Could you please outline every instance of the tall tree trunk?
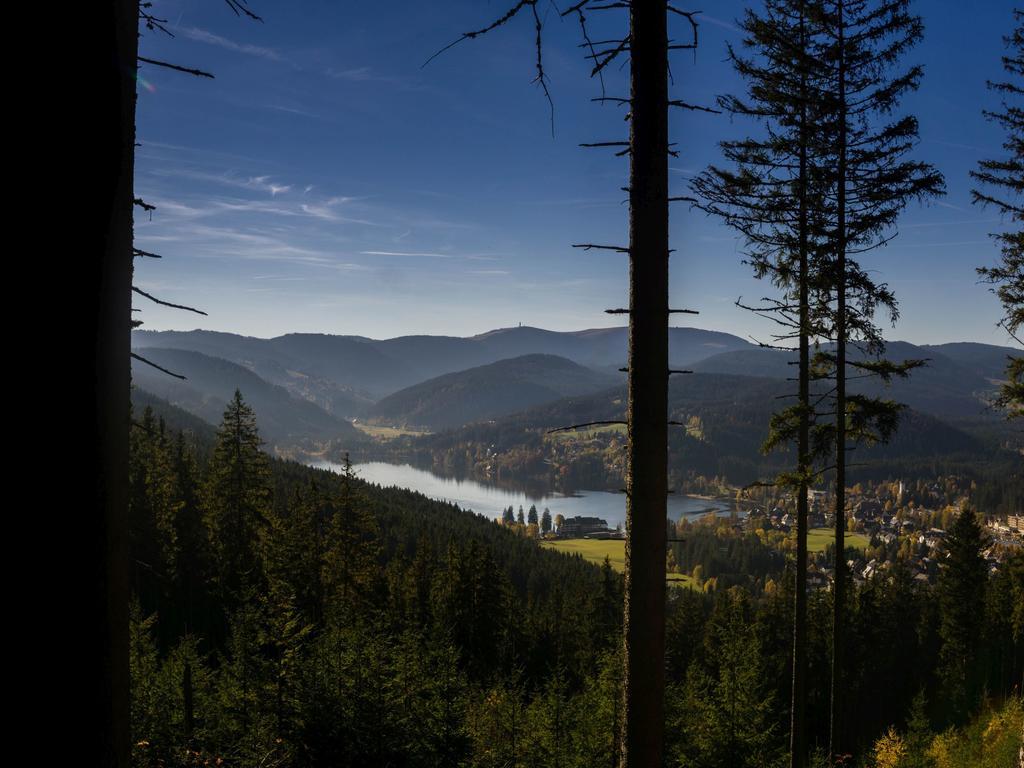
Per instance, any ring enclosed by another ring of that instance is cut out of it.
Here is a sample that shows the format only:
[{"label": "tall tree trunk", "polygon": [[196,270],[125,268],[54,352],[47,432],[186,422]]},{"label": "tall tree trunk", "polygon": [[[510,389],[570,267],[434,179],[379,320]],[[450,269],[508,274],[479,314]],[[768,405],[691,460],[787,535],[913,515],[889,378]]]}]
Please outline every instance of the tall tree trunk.
[{"label": "tall tree trunk", "polygon": [[76,268],[80,297],[91,304],[86,332],[93,352],[93,374],[88,378],[94,409],[92,419],[86,422],[83,443],[96,449],[83,451],[80,457],[93,480],[93,512],[87,532],[94,570],[91,575],[93,639],[97,647],[95,705],[100,717],[97,748],[100,765],[120,767],[129,765],[130,740],[129,725],[127,491],[129,408],[133,190],[138,0],[116,0],[94,9],[102,18],[98,39],[90,49],[91,82],[97,113],[107,117],[94,148],[97,164],[96,215],[88,220],[96,229],[95,237],[82,239],[98,244],[97,252],[85,254]]},{"label": "tall tree trunk", "polygon": [[625,584],[625,648],[623,768],[651,768],[662,765],[664,710],[665,583],[666,537],[668,340],[668,155],[667,8],[664,0],[637,0],[630,5],[631,60],[630,207],[630,323],[629,327],[627,529]]},{"label": "tall tree trunk", "polygon": [[[798,441],[797,540],[792,666],[790,765],[794,768],[802,768],[805,764],[807,752],[806,724],[807,632],[807,564],[809,440],[810,421],[809,402],[809,292],[807,174],[807,78],[805,73],[801,78],[801,111],[799,135],[798,221],[799,297],[799,357],[798,396],[800,408]],[[801,37],[804,38],[804,25],[801,17]],[[806,47],[806,40],[801,39],[801,48]]]},{"label": "tall tree trunk", "polygon": [[842,680],[844,616],[846,595],[845,525],[846,445],[846,213],[847,136],[845,45],[844,31],[845,25],[843,0],[838,1],[839,81],[838,85],[839,133],[837,137],[838,157],[836,283],[837,299],[835,376],[836,380],[836,424],[835,561],[833,595],[833,643],[831,685],[830,729],[830,753],[838,756],[842,747]]}]

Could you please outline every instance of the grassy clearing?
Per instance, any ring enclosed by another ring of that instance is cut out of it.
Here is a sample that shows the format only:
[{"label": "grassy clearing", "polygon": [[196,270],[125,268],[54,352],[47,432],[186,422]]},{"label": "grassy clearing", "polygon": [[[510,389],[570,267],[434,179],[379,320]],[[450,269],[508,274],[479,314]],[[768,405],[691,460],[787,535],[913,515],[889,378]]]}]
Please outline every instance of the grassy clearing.
[{"label": "grassy clearing", "polygon": [[[811,552],[824,552],[827,546],[834,542],[834,529],[830,528],[815,528],[808,531],[808,550]],[[845,535],[845,542],[847,547],[851,547],[857,549],[866,549],[870,543],[869,537],[859,533],[853,533],[848,531]]]},{"label": "grassy clearing", "polygon": [[413,436],[417,436],[429,434],[429,431],[414,430],[401,427],[382,426],[366,424],[358,422],[353,422],[353,426],[364,433],[376,438],[383,440],[388,440],[407,435]]},{"label": "grassy clearing", "polygon": [[624,546],[625,542],[621,540],[573,539],[546,541],[542,542],[542,546],[569,554],[579,554],[586,560],[599,565],[603,563],[606,556],[609,557],[611,565],[616,571],[623,572],[625,564]]},{"label": "grassy clearing", "polygon": [[[599,565],[603,564],[605,557],[609,558],[611,566],[618,572],[623,572],[625,567],[624,540],[616,540],[567,539],[567,540],[546,541],[542,542],[542,546],[568,554],[578,554],[586,560]],[[666,573],[666,578],[671,586],[697,588],[692,576],[674,573]]]}]

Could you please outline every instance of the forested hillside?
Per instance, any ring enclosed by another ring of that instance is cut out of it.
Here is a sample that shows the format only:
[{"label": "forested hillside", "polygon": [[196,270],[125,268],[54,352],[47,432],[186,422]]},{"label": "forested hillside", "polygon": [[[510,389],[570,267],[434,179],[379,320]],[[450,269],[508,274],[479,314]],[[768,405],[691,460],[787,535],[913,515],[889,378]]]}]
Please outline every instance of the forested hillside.
[{"label": "forested hillside", "polygon": [[[600,424],[562,433],[550,433],[555,427],[625,419],[625,391],[618,388],[592,395],[566,398],[485,424],[476,424],[440,434],[401,438],[365,448],[367,456],[410,461],[443,474],[488,479],[512,484],[528,482],[569,492],[580,489],[618,489],[623,482],[622,426]],[[699,373],[673,379],[669,392],[670,418],[678,424],[669,431],[669,474],[675,490],[696,490],[701,483],[716,478],[727,484],[744,485],[768,478],[785,467],[792,457],[786,451],[762,452],[768,418],[790,389],[785,381],[747,376]],[[1007,441],[1002,432],[982,436],[911,409],[903,411],[899,430],[889,443],[863,447],[850,474],[855,479],[912,478],[961,473],[978,479],[1006,496],[1004,501],[989,499],[1012,511],[1024,494],[1024,482],[1018,473],[1020,441]]]},{"label": "forested hillside", "polygon": [[437,377],[402,390],[379,401],[368,411],[367,419],[388,425],[409,425],[435,430],[456,428],[468,423],[490,420],[569,396],[589,394],[612,387],[618,382],[612,375],[598,372],[556,356],[535,354],[511,358],[487,365]]},{"label": "forested hillside", "polygon": [[[383,489],[262,454],[253,412],[237,394],[227,406],[212,446],[196,433],[173,431],[151,407],[135,415],[131,451],[132,647],[134,761],[136,765],[575,766],[612,765],[618,747],[620,713],[621,579],[610,569],[545,550],[513,529],[407,491]],[[1019,555],[990,579],[979,553],[984,541],[972,515],[966,512],[951,533],[948,562],[936,588],[916,581],[897,567],[851,595],[851,633],[849,742],[867,756],[892,731],[915,749],[951,724],[966,723],[986,693],[1002,702],[1024,674],[1024,556]],[[776,766],[785,754],[792,572],[786,561],[731,546],[725,558],[752,577],[742,586],[671,591],[668,609],[669,754],[674,764]],[[818,629],[811,634],[813,744],[826,739],[827,635]],[[711,573],[723,567],[718,545],[679,552]],[[826,628],[831,598],[824,591],[811,594],[812,627]]]}]

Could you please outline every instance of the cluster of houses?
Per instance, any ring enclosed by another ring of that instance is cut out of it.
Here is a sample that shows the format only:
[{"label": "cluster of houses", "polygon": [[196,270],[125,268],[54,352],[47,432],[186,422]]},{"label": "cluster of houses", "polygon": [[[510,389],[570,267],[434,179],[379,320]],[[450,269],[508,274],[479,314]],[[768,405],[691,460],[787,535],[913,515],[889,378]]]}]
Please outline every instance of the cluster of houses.
[{"label": "cluster of houses", "polygon": [[620,530],[609,528],[606,520],[594,517],[576,516],[571,518],[565,518],[557,528],[556,533],[558,538],[580,538],[603,539],[623,538],[625,534]]},{"label": "cluster of houses", "polygon": [[[937,575],[947,535],[946,531],[928,524],[935,513],[926,509],[905,511],[900,516],[892,513],[892,506],[875,497],[855,500],[849,519],[849,528],[870,536],[873,552],[880,554],[881,558],[867,556],[846,562],[853,582],[861,583],[887,571],[892,567],[892,561],[877,551],[880,544],[890,551],[907,541],[911,541],[910,556],[906,561],[918,582],[933,583]],[[1024,546],[1024,514],[1009,515],[1005,523],[995,521],[987,523],[990,545],[982,552],[991,574],[997,571],[1008,553]],[[829,500],[822,491],[808,492],[809,510],[809,527],[834,527],[834,515],[825,508]],[[767,521],[771,528],[789,533],[796,526],[796,514],[777,507],[768,510],[754,509],[751,514]],[[834,575],[821,556],[812,562],[808,572],[808,586],[813,589],[828,589]]]}]

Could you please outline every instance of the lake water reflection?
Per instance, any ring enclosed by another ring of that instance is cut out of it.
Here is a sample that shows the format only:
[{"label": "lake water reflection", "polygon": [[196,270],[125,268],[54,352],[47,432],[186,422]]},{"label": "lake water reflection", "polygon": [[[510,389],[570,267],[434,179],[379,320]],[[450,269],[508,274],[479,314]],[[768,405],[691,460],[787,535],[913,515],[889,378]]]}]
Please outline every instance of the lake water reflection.
[{"label": "lake water reflection", "polygon": [[[625,494],[602,491],[581,491],[571,496],[554,493],[537,495],[485,485],[476,481],[445,478],[409,465],[399,465],[382,462],[369,462],[354,465],[357,476],[366,481],[386,487],[394,486],[413,490],[432,498],[457,504],[461,507],[494,518],[499,518],[503,510],[511,505],[517,512],[521,505],[526,513],[531,505],[536,505],[540,514],[546,506],[553,517],[559,513],[567,518],[578,516],[598,517],[606,520],[609,526],[625,525]],[[674,521],[684,517],[698,517],[712,510],[720,514],[728,514],[736,508],[732,503],[673,494],[667,498],[668,516]],[[315,461],[310,466],[339,472],[342,465],[324,461]]]}]

